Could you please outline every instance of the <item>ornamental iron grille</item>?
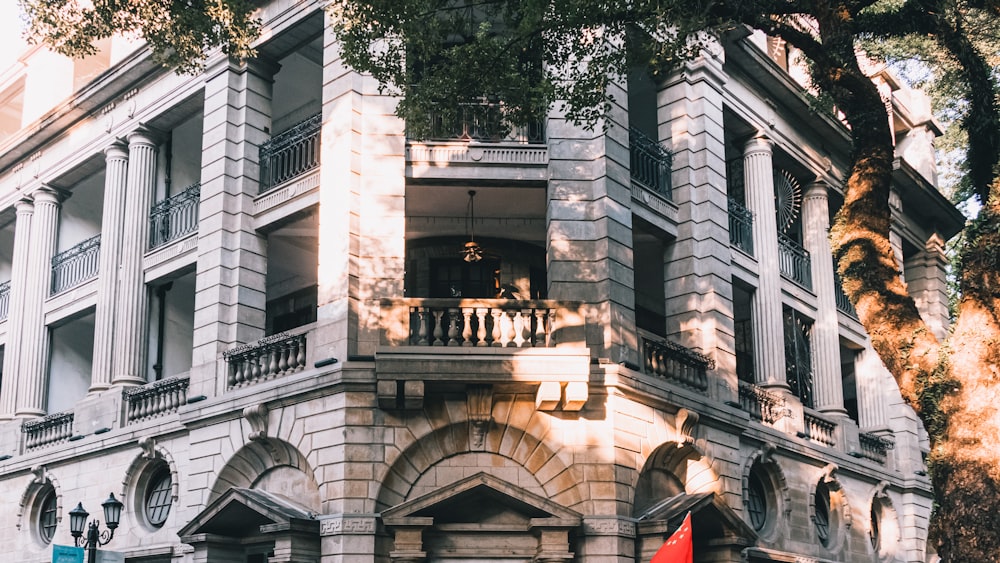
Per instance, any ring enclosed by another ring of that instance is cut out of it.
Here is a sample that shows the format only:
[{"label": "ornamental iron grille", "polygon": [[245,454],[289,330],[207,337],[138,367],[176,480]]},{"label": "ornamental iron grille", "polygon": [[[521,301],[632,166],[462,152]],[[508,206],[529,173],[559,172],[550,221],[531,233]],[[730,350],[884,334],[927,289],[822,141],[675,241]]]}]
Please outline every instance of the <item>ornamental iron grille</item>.
[{"label": "ornamental iron grille", "polygon": [[672,154],[658,142],[633,127],[629,127],[630,158],[630,172],[632,183],[654,192],[670,200],[672,196],[672,183],[671,176]]},{"label": "ornamental iron grille", "polygon": [[729,223],[729,236],[731,245],[743,251],[752,257],[754,253],[752,235],[754,214],[741,203],[730,197],[728,201]]},{"label": "ornamental iron grille", "polygon": [[734,321],[736,366],[736,370],[739,381],[750,383],[755,383],[752,320],[748,318]]},{"label": "ornamental iron grille", "polygon": [[6,319],[8,317],[10,296],[11,281],[8,281],[0,284],[0,320]]},{"label": "ornamental iron grille", "polygon": [[792,394],[799,398],[804,407],[813,408],[813,383],[812,379],[810,335],[812,323],[793,309],[785,307],[783,311],[785,362],[786,368],[786,381]]},{"label": "ornamental iron grille", "polygon": [[54,295],[78,285],[96,276],[98,272],[100,244],[101,235],[99,234],[80,243],[69,249],[54,256],[51,260],[52,275],[51,288],[51,294]]},{"label": "ornamental iron grille", "polygon": [[744,170],[743,158],[738,158],[727,162],[727,175],[726,179],[728,196],[730,200],[738,203],[745,207],[746,200]]},{"label": "ornamental iron grille", "polygon": [[317,114],[274,136],[259,146],[260,180],[259,193],[263,193],[318,167],[320,163],[320,133],[322,121],[322,114]]},{"label": "ornamental iron grille", "polygon": [[766,523],[768,511],[767,493],[758,468],[754,467],[749,474],[747,486],[747,499],[746,503],[749,517],[754,530],[760,532],[764,527]]},{"label": "ornamental iron grille", "polygon": [[500,102],[490,102],[485,100],[459,103],[456,107],[437,111],[432,114],[426,131],[411,132],[407,135],[418,141],[472,141],[488,143],[501,142],[523,144],[540,144],[545,142],[544,124],[540,121],[521,126],[514,126],[506,119],[504,104]]},{"label": "ornamental iron grille", "polygon": [[198,226],[198,216],[200,197],[200,183],[195,183],[178,193],[155,204],[151,209],[149,221],[149,248],[152,249],[165,244],[197,230]]},{"label": "ornamental iron grille", "polygon": [[815,490],[814,499],[815,517],[814,522],[818,537],[823,546],[828,546],[830,542],[830,513],[831,509],[830,492],[828,485],[824,482],[820,482]]}]

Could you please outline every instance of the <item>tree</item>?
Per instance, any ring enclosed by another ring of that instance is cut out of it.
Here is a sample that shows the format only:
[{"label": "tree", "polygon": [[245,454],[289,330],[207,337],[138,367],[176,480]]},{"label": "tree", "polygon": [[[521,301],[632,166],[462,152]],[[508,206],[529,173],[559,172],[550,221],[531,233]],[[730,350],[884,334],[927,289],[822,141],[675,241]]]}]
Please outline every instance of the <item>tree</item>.
[{"label": "tree", "polygon": [[[413,132],[429,125],[428,115],[474,100],[502,97],[507,119],[525,124],[541,116],[552,103],[563,104],[570,119],[594,126],[609,106],[608,84],[625,75],[630,64],[622,49],[659,72],[668,73],[676,62],[695,55],[711,37],[745,25],[793,43],[809,59],[813,83],[832,99],[848,122],[854,150],[843,204],[834,221],[830,239],[843,285],[876,349],[906,399],[927,426],[931,442],[930,465],[937,503],[931,531],[943,561],[975,562],[1000,560],[1000,410],[1000,292],[1000,113],[990,51],[983,49],[983,36],[1000,24],[1000,2],[993,0],[639,0],[612,2],[597,0],[334,0],[335,28],[346,62],[402,96],[398,111]],[[889,196],[894,148],[885,108],[875,86],[862,70],[857,47],[859,41],[922,37],[949,66],[967,139],[967,186],[982,208],[963,234],[958,281],[960,292],[952,334],[943,342],[936,339],[907,293],[889,242],[890,217]],[[234,56],[246,56],[259,27],[250,14],[251,0],[173,1],[162,11],[160,2],[95,0],[93,9],[81,8],[78,0],[22,0],[37,36],[65,54],[86,53],[91,40],[118,30],[141,33],[164,61],[186,70],[196,69],[205,49],[220,46]]]}]

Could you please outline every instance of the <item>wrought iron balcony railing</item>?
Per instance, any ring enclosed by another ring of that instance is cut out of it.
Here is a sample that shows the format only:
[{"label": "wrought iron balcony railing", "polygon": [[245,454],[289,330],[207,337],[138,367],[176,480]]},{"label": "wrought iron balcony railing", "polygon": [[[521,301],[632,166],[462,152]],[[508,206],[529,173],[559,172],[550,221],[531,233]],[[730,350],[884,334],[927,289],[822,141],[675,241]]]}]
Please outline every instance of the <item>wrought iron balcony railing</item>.
[{"label": "wrought iron balcony railing", "polygon": [[259,193],[263,193],[318,167],[320,163],[320,132],[322,121],[321,114],[317,114],[276,135],[259,147],[260,179]]},{"label": "wrought iron balcony railing", "polygon": [[752,256],[754,253],[752,236],[753,230],[753,213],[738,201],[731,198],[728,201],[729,223],[729,236],[731,245],[732,245]]},{"label": "wrought iron balcony railing", "polygon": [[703,393],[708,390],[707,370],[715,368],[714,360],[674,342],[642,335],[643,372],[661,377]]},{"label": "wrought iron balcony railing", "polygon": [[544,122],[533,123],[526,126],[512,126],[503,117],[503,103],[471,102],[459,104],[454,112],[441,112],[431,117],[428,130],[418,135],[407,134],[415,140],[420,141],[454,141],[501,142],[527,144],[539,144],[545,142]]},{"label": "wrought iron balcony railing", "polygon": [[52,273],[51,294],[56,294],[76,286],[96,276],[98,272],[100,244],[100,235],[96,235],[55,256],[51,259]]},{"label": "wrought iron balcony railing", "polygon": [[630,173],[632,182],[658,194],[669,200],[672,198],[672,183],[671,176],[672,154],[658,142],[634,128],[629,128],[630,157]]},{"label": "wrought iron balcony railing", "polygon": [[236,347],[222,353],[228,367],[227,386],[230,389],[246,386],[300,371],[306,366],[306,333],[296,334],[282,333],[263,338],[255,342]]},{"label": "wrought iron balcony railing", "polygon": [[153,418],[175,412],[182,405],[186,403],[189,381],[188,377],[172,377],[140,386],[126,388],[123,392],[123,396],[126,407],[126,423],[131,423]]},{"label": "wrought iron balcony railing", "polygon": [[10,298],[11,281],[6,281],[0,285],[0,320],[4,320],[8,317]]},{"label": "wrought iron balcony railing", "polygon": [[152,249],[165,244],[197,230],[198,224],[200,193],[200,183],[195,183],[181,192],[174,195],[155,204],[151,209],[150,215],[149,248]]},{"label": "wrought iron balcony railing", "polygon": [[870,433],[859,433],[860,452],[856,455],[883,465],[887,462],[888,450],[894,449],[895,444],[892,440]]},{"label": "wrought iron balcony railing", "polygon": [[28,451],[34,450],[68,441],[72,434],[74,415],[72,411],[51,414],[40,419],[23,422],[21,428],[24,438],[24,448]]},{"label": "wrought iron balcony railing", "polygon": [[836,270],[836,262],[834,265],[834,276],[835,292],[836,306],[838,310],[854,318],[857,318],[857,313],[853,305],[850,300],[844,292],[841,283],[841,279]]},{"label": "wrought iron balcony railing", "polygon": [[795,241],[784,234],[779,233],[779,268],[782,275],[807,289],[812,289],[810,254]]},{"label": "wrought iron balcony railing", "polygon": [[784,398],[780,395],[769,391],[754,384],[740,381],[738,391],[740,408],[749,414],[752,419],[768,424],[773,424],[790,413],[786,407]]}]

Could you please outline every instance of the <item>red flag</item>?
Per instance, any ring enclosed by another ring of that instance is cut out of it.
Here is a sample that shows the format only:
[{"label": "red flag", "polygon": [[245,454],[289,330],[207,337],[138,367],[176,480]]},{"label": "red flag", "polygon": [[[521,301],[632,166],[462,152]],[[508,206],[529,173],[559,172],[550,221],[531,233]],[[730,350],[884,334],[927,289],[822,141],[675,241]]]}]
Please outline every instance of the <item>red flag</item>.
[{"label": "red flag", "polygon": [[655,554],[649,563],[693,563],[693,548],[692,539],[691,516],[690,511],[684,519],[681,525]]}]

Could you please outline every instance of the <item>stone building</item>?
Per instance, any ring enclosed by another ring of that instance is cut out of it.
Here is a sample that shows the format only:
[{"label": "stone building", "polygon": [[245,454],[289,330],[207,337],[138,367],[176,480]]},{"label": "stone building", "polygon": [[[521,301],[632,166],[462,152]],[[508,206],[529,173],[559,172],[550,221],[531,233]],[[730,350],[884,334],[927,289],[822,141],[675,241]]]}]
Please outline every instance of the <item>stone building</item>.
[{"label": "stone building", "polygon": [[[646,562],[687,512],[692,512],[696,561],[924,562],[931,492],[923,461],[927,438],[874,352],[835,279],[826,232],[841,199],[850,142],[844,124],[812,103],[790,49],[763,34],[734,34],[663,82],[638,68],[617,85],[608,127],[589,131],[566,122],[555,110],[537,126],[505,130],[495,105],[471,103],[425,138],[412,140],[375,82],[344,67],[319,0],[273,0],[259,8],[264,27],[257,60],[236,63],[216,54],[199,76],[179,76],[156,67],[144,47],[114,39],[85,61],[69,61],[35,47],[0,79],[0,281],[2,380],[0,390],[0,543],[13,561],[49,562],[55,545],[73,545],[67,512],[79,502],[94,515],[110,491],[126,504],[121,524],[108,547],[132,562]],[[947,330],[944,242],[961,229],[962,217],[937,191],[931,143],[938,131],[924,99],[875,69],[896,133],[893,240],[911,293],[937,331]]]}]

